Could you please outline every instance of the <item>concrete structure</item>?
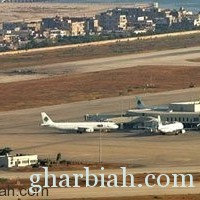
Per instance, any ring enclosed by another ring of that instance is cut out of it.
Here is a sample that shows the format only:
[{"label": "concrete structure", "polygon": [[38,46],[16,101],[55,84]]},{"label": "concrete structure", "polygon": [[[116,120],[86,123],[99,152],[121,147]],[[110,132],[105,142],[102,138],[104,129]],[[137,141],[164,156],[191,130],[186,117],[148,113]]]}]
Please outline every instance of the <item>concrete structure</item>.
[{"label": "concrete structure", "polygon": [[97,18],[99,22],[99,27],[100,25],[103,29],[104,30],[110,30],[114,31],[121,30],[127,30],[127,16],[123,14],[121,14],[121,9],[115,9],[113,10],[109,10],[106,12],[102,13],[95,18]]},{"label": "concrete structure", "polygon": [[[137,110],[139,109],[132,110],[128,110],[125,115],[125,116],[129,116],[148,117],[152,117],[157,118],[159,114],[160,115],[163,122],[171,122],[169,123],[176,121],[180,122],[184,124],[185,128],[197,128],[197,126],[200,122],[200,103],[199,101],[196,101],[192,102],[183,102],[173,103],[169,104],[169,111],[141,110],[143,109]],[[142,126],[144,123],[144,121],[142,120],[137,121],[141,123]]]},{"label": "concrete structure", "polygon": [[157,122],[156,118],[160,115],[163,122],[169,122],[171,123],[176,121],[180,122],[184,124],[185,128],[198,128],[197,125],[200,124],[200,101],[196,101],[194,102],[184,102],[172,103],[169,105],[169,109],[168,111],[164,111],[145,109],[132,109],[127,111],[123,116],[121,115],[88,115],[85,116],[85,120],[93,121],[96,120],[108,120],[118,124],[122,127],[126,129],[136,129],[140,127],[145,127],[156,126]]},{"label": "concrete structure", "polygon": [[85,22],[83,21],[74,21],[76,22],[71,22],[70,30],[71,34],[71,36],[84,36],[86,34],[85,29]]},{"label": "concrete structure", "polygon": [[85,18],[81,18],[76,17],[72,18],[63,18],[62,24],[60,28],[58,29],[62,30],[66,30],[69,31],[69,36],[82,36],[86,35],[85,27],[86,23],[86,19]]},{"label": "concrete structure", "polygon": [[[171,111],[167,112],[160,111],[144,110],[140,110],[137,109],[133,110],[128,110],[125,115],[126,116],[134,116],[147,117],[151,117],[157,118],[159,114],[160,115],[163,122],[167,121],[168,122],[172,122],[176,121],[180,122],[184,124],[185,128],[197,128],[197,126],[200,122],[200,112],[182,112],[184,111],[176,112]],[[141,125],[145,122],[144,121],[140,121]]]},{"label": "concrete structure", "polygon": [[10,168],[13,167],[21,167],[30,166],[38,163],[38,156],[36,155],[20,155],[22,154],[14,156],[10,155],[7,154],[7,155],[0,156],[0,167]]},{"label": "concrete structure", "polygon": [[60,17],[55,16],[57,17],[52,18],[48,17],[50,18],[43,18],[42,20],[42,24],[41,22],[42,29],[46,30],[49,29],[60,29],[62,26],[61,22],[59,18]]},{"label": "concrete structure", "polygon": [[27,23],[26,23],[23,21],[18,21],[16,22],[3,22],[2,27],[3,30],[5,31],[9,31],[13,30],[14,32],[14,30],[18,31],[23,30],[27,30]]},{"label": "concrete structure", "polygon": [[42,25],[42,20],[36,20],[28,22],[27,23],[27,28],[30,30],[37,32],[41,31]]},{"label": "concrete structure", "polygon": [[93,18],[87,18],[85,21],[85,28],[86,34],[90,34],[88,35],[95,34],[101,32],[101,28],[99,27],[99,23],[97,19],[96,20],[94,16]]},{"label": "concrete structure", "polygon": [[173,111],[180,112],[200,112],[200,101],[196,101],[194,102],[184,102],[172,103],[169,105],[169,109]]}]

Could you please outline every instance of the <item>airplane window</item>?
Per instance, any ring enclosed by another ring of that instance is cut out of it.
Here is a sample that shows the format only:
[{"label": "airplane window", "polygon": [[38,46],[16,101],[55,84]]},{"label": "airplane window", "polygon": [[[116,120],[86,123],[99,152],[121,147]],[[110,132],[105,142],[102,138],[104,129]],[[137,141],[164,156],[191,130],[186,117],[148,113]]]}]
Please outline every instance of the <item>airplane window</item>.
[{"label": "airplane window", "polygon": [[99,128],[104,126],[102,125],[104,124],[100,124],[96,126],[99,127]]}]

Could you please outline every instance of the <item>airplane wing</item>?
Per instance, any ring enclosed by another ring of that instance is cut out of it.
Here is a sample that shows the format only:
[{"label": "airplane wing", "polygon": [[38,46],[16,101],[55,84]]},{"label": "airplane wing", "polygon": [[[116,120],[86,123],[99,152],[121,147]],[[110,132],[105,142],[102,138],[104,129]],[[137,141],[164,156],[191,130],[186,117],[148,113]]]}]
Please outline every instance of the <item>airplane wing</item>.
[{"label": "airplane wing", "polygon": [[158,130],[154,127],[148,126],[138,126],[139,129],[148,130],[146,131],[152,132],[156,132]]}]

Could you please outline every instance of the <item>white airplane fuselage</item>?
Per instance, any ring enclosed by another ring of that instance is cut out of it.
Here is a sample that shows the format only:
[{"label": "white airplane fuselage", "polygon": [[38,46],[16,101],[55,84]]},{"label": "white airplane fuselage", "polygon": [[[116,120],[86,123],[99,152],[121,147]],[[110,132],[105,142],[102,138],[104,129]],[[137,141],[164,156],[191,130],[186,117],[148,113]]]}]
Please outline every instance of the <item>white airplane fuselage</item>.
[{"label": "white airplane fuselage", "polygon": [[42,122],[41,126],[47,126],[45,127],[55,128],[61,130],[75,130],[80,133],[85,132],[93,132],[96,130],[107,130],[118,129],[118,125],[112,122],[53,122],[46,113],[42,112],[41,114],[42,118]]},{"label": "white airplane fuselage", "polygon": [[88,122],[90,123],[84,122],[76,122],[78,123],[72,122],[74,123],[66,122],[54,122],[48,125],[42,124],[42,126],[47,126],[52,128],[56,128],[62,130],[75,130],[86,129],[86,131],[91,132],[89,131],[90,129],[92,133],[93,131],[94,130],[104,130],[117,129],[118,127],[119,126],[115,124],[110,122]]},{"label": "white airplane fuselage", "polygon": [[158,126],[153,128],[150,128],[151,132],[161,133],[165,135],[166,134],[174,134],[176,135],[180,133],[185,133],[184,125],[180,122],[176,122],[176,121],[172,123],[163,124],[161,120],[160,114],[159,116],[158,114],[157,123],[158,121]]},{"label": "white airplane fuselage", "polygon": [[158,126],[158,131],[162,133],[183,133],[185,132],[183,124],[179,122],[175,122],[171,124],[162,125]]}]

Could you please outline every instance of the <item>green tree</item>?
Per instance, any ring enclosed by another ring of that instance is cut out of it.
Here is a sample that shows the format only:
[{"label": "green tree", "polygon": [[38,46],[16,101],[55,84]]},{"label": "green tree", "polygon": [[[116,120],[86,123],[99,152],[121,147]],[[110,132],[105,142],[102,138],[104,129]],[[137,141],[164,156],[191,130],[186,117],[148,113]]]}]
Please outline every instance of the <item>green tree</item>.
[{"label": "green tree", "polygon": [[58,153],[56,159],[57,164],[61,159],[61,153]]},{"label": "green tree", "polygon": [[0,149],[0,155],[4,155],[8,154],[12,151],[14,150],[10,149],[12,148],[6,147],[2,149]]}]

